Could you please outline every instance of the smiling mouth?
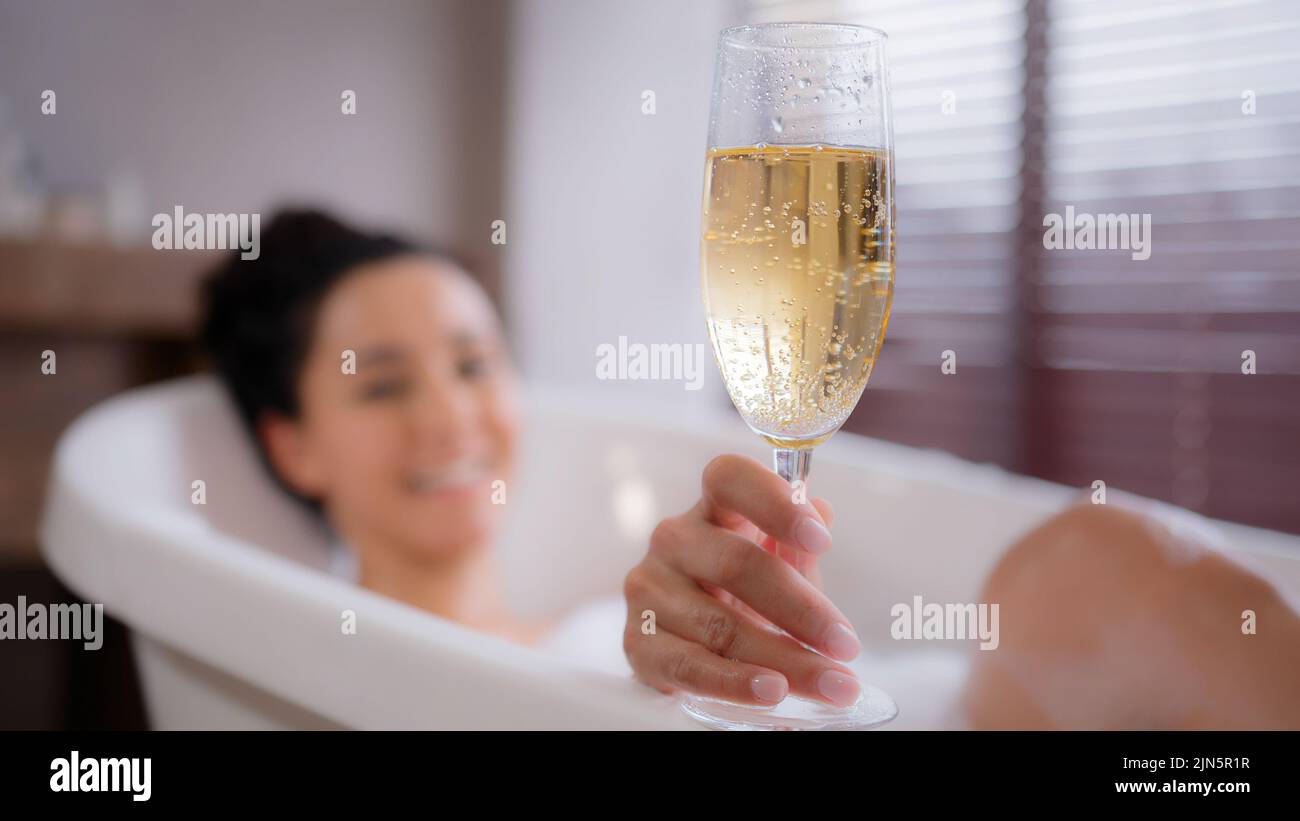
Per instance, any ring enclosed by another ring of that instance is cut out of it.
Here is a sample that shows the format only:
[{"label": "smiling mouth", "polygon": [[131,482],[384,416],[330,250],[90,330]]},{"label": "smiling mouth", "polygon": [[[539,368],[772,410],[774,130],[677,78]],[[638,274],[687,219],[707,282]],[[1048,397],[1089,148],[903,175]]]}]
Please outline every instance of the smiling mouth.
[{"label": "smiling mouth", "polygon": [[402,475],[402,485],[408,492],[424,494],[468,489],[483,484],[489,478],[490,466],[486,460],[478,459],[462,459],[435,468],[423,467],[412,468]]}]

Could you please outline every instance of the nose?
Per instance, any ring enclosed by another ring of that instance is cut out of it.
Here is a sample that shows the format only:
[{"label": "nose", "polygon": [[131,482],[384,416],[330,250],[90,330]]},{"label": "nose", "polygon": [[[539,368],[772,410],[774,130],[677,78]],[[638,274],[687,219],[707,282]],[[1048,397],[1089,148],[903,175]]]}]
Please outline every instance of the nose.
[{"label": "nose", "polygon": [[423,389],[417,393],[417,399],[412,408],[416,446],[444,456],[457,454],[472,447],[479,428],[480,410],[476,394],[463,380],[430,370],[423,381]]}]

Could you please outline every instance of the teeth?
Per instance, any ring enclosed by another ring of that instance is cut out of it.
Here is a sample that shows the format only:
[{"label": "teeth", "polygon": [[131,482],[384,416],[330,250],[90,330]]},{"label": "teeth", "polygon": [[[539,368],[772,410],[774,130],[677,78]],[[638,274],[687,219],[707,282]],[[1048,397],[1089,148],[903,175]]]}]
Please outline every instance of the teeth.
[{"label": "teeth", "polygon": [[426,492],[472,484],[482,479],[486,471],[484,463],[473,460],[462,460],[434,469],[418,468],[408,472],[405,478],[407,488],[416,492]]}]

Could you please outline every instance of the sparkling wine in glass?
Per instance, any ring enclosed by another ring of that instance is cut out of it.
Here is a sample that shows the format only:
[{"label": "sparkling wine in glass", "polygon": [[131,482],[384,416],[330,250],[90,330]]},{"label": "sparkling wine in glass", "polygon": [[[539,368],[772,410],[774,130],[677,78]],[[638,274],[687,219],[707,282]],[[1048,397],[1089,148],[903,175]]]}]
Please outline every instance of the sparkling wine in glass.
[{"label": "sparkling wine in glass", "polygon": [[[705,306],[716,359],[731,400],[749,427],[774,447],[774,470],[792,484],[806,489],[812,450],[839,429],[860,399],[882,345],[890,313],[894,274],[893,152],[884,32],[863,26],[800,23],[727,28],[720,35],[715,69],[703,205],[702,268]],[[898,713],[891,698],[862,681],[862,697],[845,709],[790,696],[776,707],[763,708],[698,697],[684,698],[683,709],[712,726],[740,729],[864,729],[889,721]]]}]

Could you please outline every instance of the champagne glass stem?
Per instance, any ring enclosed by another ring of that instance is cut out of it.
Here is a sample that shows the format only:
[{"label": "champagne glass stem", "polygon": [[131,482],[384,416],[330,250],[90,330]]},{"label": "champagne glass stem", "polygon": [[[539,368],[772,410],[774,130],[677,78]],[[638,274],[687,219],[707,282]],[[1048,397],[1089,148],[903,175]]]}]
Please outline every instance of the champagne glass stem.
[{"label": "champagne glass stem", "polygon": [[[774,471],[798,490],[796,500],[805,502],[809,499],[807,487],[812,455],[812,448],[802,449],[774,448],[773,453]],[[796,569],[802,576],[809,577],[811,560],[803,550],[785,551],[778,548],[777,553]]]},{"label": "champagne glass stem", "polygon": [[812,455],[812,449],[801,449],[775,448],[773,452],[774,471],[794,487],[797,480],[801,487],[806,490]]}]

